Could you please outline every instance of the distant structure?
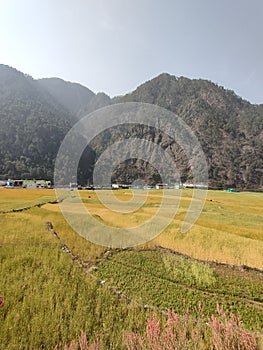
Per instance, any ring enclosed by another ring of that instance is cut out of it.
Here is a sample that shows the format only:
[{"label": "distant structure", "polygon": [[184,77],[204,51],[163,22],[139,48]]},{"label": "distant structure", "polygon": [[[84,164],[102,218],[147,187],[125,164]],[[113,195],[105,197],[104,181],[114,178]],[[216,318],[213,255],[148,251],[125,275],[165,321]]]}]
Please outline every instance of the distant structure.
[{"label": "distant structure", "polygon": [[70,182],[70,189],[78,189],[78,184],[76,183]]},{"label": "distant structure", "polygon": [[52,188],[51,181],[45,180],[24,180],[20,179],[18,180],[10,179],[6,180],[8,181],[0,181],[0,187],[13,188]]},{"label": "distant structure", "polygon": [[111,185],[112,189],[119,189],[120,188],[119,184],[113,184]]},{"label": "distant structure", "polygon": [[45,180],[24,180],[24,187],[29,188],[51,188],[52,186],[51,181]]},{"label": "distant structure", "polygon": [[233,192],[241,192],[237,189],[229,188],[231,189],[228,189],[225,191],[230,193]]},{"label": "distant structure", "polygon": [[164,183],[159,183],[157,184],[156,185],[156,189],[167,189],[168,188],[168,184]]},{"label": "distant structure", "polygon": [[23,186],[23,180],[14,180],[8,179],[7,182],[6,186],[9,187],[15,187],[20,188],[18,187],[22,188]]},{"label": "distant structure", "polygon": [[206,185],[202,184],[185,183],[184,183],[182,185],[183,188],[190,188],[194,189],[192,188],[199,189],[206,189],[207,187]]}]

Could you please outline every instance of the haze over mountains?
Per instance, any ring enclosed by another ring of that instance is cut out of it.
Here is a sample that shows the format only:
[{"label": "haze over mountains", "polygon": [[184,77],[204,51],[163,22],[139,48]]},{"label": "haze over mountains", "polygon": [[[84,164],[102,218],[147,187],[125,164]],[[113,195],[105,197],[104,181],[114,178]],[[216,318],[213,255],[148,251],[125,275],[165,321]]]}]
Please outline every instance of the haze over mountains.
[{"label": "haze over mountains", "polygon": [[[112,98],[103,93],[96,94],[87,88],[79,84],[66,82],[58,78],[52,78],[36,80],[8,66],[0,65],[0,174],[2,179],[11,178],[43,178],[52,179],[54,163],[58,149],[65,135],[72,125],[83,116],[99,108],[115,103],[132,101],[156,104],[175,113],[189,125],[199,140],[206,156],[209,167],[209,183],[211,187],[222,188],[233,186],[244,189],[263,189],[263,105],[253,105],[239,97],[235,93],[206,80],[195,80],[163,74],[141,85],[134,91],[126,95]],[[80,162],[79,181],[84,184],[92,180],[92,171],[95,160],[108,144],[124,137],[121,128],[108,131],[107,137],[97,137],[83,154]],[[171,153],[175,160],[183,181],[191,181],[191,172],[182,150],[158,131],[147,128],[139,128],[133,127],[130,131],[130,136],[138,136],[156,142],[164,148],[170,147]],[[113,178],[123,182],[132,180],[139,176],[144,177],[148,183],[158,182],[158,175],[151,165],[138,159],[132,159],[116,168]]]}]

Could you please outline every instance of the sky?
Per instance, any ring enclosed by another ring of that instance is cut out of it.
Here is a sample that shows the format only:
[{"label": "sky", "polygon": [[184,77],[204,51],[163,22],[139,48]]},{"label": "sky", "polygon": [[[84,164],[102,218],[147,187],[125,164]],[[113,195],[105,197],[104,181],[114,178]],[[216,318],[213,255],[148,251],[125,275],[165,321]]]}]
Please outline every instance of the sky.
[{"label": "sky", "polygon": [[59,77],[65,80],[81,83],[96,93],[102,91],[113,97],[133,91],[137,86],[164,72],[180,77],[207,79],[236,92],[236,94],[253,103],[263,103],[263,0],[41,0],[0,0],[0,63],[9,65],[36,78],[51,77]]}]

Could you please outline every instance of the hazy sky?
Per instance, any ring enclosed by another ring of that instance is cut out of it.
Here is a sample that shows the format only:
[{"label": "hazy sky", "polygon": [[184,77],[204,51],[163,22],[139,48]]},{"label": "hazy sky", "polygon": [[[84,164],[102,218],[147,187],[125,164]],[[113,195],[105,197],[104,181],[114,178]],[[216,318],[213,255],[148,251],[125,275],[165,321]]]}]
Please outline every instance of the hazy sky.
[{"label": "hazy sky", "polygon": [[103,91],[112,96],[130,92],[140,84],[163,72],[179,76],[208,79],[235,91],[239,95],[254,103],[263,103],[263,0],[258,0],[0,0],[0,62],[14,67],[37,78],[56,76],[67,80],[81,83],[95,92]]}]

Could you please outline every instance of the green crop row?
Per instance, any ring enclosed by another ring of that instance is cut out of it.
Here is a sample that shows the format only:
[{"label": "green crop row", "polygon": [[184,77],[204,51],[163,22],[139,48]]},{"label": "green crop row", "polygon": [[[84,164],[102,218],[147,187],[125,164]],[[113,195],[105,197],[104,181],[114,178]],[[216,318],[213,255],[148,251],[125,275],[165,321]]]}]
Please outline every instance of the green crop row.
[{"label": "green crop row", "polygon": [[[263,304],[258,301],[262,295],[262,286],[260,279],[251,272],[252,278],[242,284],[246,293],[245,297],[241,296],[240,280],[235,277],[227,277],[217,271],[206,264],[190,260],[165,252],[161,252],[156,250],[152,251],[129,250],[116,253],[100,264],[96,272],[96,276],[101,279],[106,281],[106,283],[115,287],[140,303],[153,305],[161,309],[173,309],[177,312],[181,312],[187,307],[191,309],[197,308],[199,303],[203,304],[205,315],[211,315],[214,311],[218,302],[222,305],[224,309],[237,314],[239,311],[243,316],[243,320],[247,327],[251,329],[263,329]],[[198,317],[198,310],[195,316]]]}]

